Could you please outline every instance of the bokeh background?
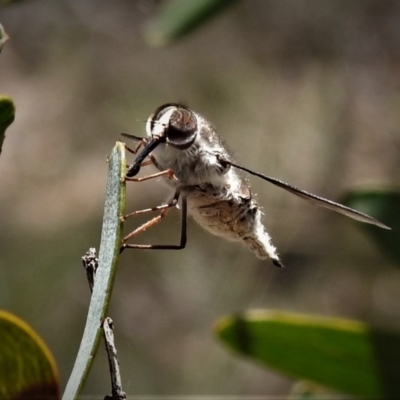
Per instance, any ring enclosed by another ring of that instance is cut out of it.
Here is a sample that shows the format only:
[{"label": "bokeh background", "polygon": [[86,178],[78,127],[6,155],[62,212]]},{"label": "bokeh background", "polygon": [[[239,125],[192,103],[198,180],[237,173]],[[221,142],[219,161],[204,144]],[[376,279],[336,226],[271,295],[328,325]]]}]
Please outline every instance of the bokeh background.
[{"label": "bokeh background", "polygon": [[[183,101],[212,121],[239,163],[337,201],[351,188],[395,186],[399,184],[400,144],[400,2],[372,0],[334,1],[304,0],[255,0],[239,2],[181,41],[165,48],[151,48],[141,33],[158,8],[158,1],[34,0],[0,7],[0,20],[10,37],[0,57],[0,93],[11,95],[17,107],[16,122],[9,128],[0,161],[0,306],[28,321],[48,344],[57,360],[63,388],[71,371],[83,331],[90,294],[80,259],[88,248],[99,244],[107,169],[106,158],[122,131],[144,136],[146,118],[163,102]],[[210,235],[190,220],[187,249],[180,251],[128,251],[122,256],[109,314],[114,319],[124,390],[130,395],[283,395],[289,392],[293,382],[272,371],[264,370],[227,352],[213,336],[212,327],[218,317],[252,308],[271,308],[360,319],[388,329],[400,329],[400,272],[363,232],[358,223],[310,205],[262,181],[250,179],[265,213],[265,222],[287,268],[281,271],[253,256],[244,248]],[[170,196],[165,186],[152,182],[128,185],[128,211],[159,204]],[[100,350],[84,392],[89,398],[101,398],[111,391],[106,358]],[[179,240],[179,212],[173,211],[164,222],[137,239],[143,243],[168,243]],[[143,220],[130,221],[127,230]]]}]

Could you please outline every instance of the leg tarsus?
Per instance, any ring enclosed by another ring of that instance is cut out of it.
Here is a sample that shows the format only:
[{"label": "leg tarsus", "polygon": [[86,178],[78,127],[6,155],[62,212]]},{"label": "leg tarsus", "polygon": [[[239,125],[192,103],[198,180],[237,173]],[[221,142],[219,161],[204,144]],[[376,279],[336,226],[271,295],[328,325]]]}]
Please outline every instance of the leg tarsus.
[{"label": "leg tarsus", "polygon": [[141,138],[131,135],[128,136],[128,134],[123,134],[121,135],[132,139],[138,140],[138,142],[134,149],[131,148],[125,144],[125,149],[129,152],[133,154],[137,154],[138,150],[143,146],[147,144],[148,140],[145,138]]}]

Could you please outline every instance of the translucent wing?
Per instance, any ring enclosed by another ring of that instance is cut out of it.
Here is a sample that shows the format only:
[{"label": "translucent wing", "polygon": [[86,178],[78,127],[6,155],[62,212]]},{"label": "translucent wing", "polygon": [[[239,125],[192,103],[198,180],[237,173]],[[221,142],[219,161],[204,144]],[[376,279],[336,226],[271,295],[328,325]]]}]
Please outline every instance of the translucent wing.
[{"label": "translucent wing", "polygon": [[231,165],[236,168],[240,169],[263,179],[304,199],[315,205],[335,211],[353,219],[366,223],[375,225],[381,228],[390,230],[391,228],[374,218],[366,214],[343,205],[321,197],[298,188],[282,181],[251,170],[227,160],[222,160],[220,161]]}]

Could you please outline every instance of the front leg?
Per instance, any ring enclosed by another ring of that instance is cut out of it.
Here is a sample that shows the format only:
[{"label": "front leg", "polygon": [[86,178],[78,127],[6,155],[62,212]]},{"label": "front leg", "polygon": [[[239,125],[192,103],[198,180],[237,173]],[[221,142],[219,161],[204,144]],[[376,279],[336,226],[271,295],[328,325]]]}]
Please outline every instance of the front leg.
[{"label": "front leg", "polygon": [[133,154],[137,154],[138,150],[142,147],[146,145],[148,143],[148,139],[143,137],[140,137],[126,133],[121,133],[121,136],[134,140],[138,142],[136,146],[133,149],[128,146],[125,143],[125,149],[129,152]]}]

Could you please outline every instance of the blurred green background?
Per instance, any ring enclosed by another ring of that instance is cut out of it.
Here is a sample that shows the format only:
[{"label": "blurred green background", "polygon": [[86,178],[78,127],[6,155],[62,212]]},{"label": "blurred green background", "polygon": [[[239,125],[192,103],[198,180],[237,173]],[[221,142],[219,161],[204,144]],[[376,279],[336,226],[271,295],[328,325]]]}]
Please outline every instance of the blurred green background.
[{"label": "blurred green background", "polygon": [[[0,160],[0,306],[26,320],[49,345],[59,365],[63,388],[72,368],[84,326],[90,294],[80,259],[89,247],[99,244],[107,170],[106,157],[122,131],[144,136],[146,118],[163,102],[183,101],[214,123],[239,163],[337,201],[351,188],[399,185],[400,143],[400,2],[372,0],[335,1],[303,0],[255,0],[240,2],[177,43],[165,48],[149,48],[141,32],[158,9],[158,1],[36,0],[0,7],[0,21],[10,37],[0,56],[0,93],[11,95],[17,107],[16,120],[8,130]],[[244,248],[212,236],[190,220],[187,249],[177,252],[125,252],[119,269],[109,315],[113,318],[124,389],[129,395],[284,395],[293,383],[273,372],[263,370],[226,352],[212,335],[211,328],[217,317],[251,308],[270,308],[355,318],[389,329],[400,329],[400,270],[362,231],[359,223],[312,206],[260,180],[250,178],[265,213],[265,222],[287,268],[281,271],[255,257]],[[170,193],[155,181],[128,187],[128,210],[146,208],[167,199]],[[110,389],[105,353],[100,351],[83,394],[102,398]],[[138,239],[143,243],[168,243],[179,240],[179,214],[176,210],[168,219]],[[142,219],[128,223],[132,228]]]}]

